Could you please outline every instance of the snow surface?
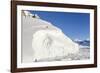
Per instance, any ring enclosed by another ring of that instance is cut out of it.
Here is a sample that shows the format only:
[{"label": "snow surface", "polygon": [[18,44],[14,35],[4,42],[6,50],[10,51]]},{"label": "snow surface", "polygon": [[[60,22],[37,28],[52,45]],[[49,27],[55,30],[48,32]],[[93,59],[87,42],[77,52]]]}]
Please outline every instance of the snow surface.
[{"label": "snow surface", "polygon": [[59,61],[76,60],[89,59],[89,52],[90,54],[89,49],[86,48],[82,49],[84,48],[79,48],[80,46],[76,43],[74,42],[62,32],[62,30],[56,27],[49,22],[46,21],[41,19],[37,14],[34,14],[34,15],[27,11],[22,11],[22,62],[30,62],[47,61]]},{"label": "snow surface", "polygon": [[37,31],[34,35],[33,33],[33,44],[32,42],[33,48],[35,59],[39,59],[38,60],[40,59],[51,58],[67,56],[69,54],[74,54],[78,53],[79,49],[79,48],[78,44],[75,43],[70,39],[64,35],[61,31],[56,30],[52,30],[44,29],[46,30],[41,30]]}]

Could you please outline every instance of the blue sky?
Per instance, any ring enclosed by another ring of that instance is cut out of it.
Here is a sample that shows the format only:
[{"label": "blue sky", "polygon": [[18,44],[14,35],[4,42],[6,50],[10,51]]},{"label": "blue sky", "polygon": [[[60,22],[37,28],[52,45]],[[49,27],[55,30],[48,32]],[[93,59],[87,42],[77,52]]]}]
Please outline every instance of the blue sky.
[{"label": "blue sky", "polygon": [[77,13],[73,12],[75,13],[67,12],[52,12],[48,11],[50,12],[46,11],[29,11],[33,14],[38,14],[40,17],[42,19],[52,23],[54,25],[61,29],[62,29],[62,30],[64,33],[65,34],[71,38],[73,40],[77,39],[82,40],[89,39],[90,35],[90,14],[88,13]]}]

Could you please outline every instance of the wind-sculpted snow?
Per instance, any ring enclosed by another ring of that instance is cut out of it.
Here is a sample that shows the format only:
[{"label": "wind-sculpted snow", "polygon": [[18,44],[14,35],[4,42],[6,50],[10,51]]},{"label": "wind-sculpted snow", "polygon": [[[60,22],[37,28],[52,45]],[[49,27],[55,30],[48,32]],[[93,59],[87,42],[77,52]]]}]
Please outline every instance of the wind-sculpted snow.
[{"label": "wind-sculpted snow", "polygon": [[44,61],[54,61],[58,60],[62,61],[73,60],[88,59],[89,57],[89,53],[90,52],[86,51],[90,49],[84,49],[86,53],[84,53],[83,49],[80,49],[78,44],[77,43],[73,41],[63,33],[61,29],[58,28],[51,23],[42,19],[36,14],[31,14],[30,12],[26,11],[27,12],[22,11],[22,62],[27,62]]}]

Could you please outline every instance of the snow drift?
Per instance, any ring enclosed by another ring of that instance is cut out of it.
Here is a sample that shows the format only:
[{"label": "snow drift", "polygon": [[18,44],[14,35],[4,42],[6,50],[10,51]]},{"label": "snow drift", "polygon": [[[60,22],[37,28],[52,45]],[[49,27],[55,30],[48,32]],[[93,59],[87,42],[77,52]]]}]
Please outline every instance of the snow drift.
[{"label": "snow drift", "polygon": [[[23,28],[23,43],[25,50],[23,50],[24,55],[26,55],[26,53],[29,54],[31,53],[33,61],[37,61],[47,59],[51,59],[61,57],[68,56],[70,54],[77,54],[79,51],[79,46],[78,44],[74,42],[62,32],[62,30],[56,27],[52,24],[51,23],[41,19],[37,14],[31,14],[30,12],[26,11],[22,11],[22,21],[24,25]],[[26,43],[29,42],[29,44]]]}]

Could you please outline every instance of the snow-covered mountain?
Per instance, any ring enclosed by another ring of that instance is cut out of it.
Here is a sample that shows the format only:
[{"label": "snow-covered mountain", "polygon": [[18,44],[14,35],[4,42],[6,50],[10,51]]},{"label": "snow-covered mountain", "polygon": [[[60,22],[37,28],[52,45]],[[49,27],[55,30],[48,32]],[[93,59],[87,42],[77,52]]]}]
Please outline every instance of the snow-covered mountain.
[{"label": "snow-covered mountain", "polygon": [[79,44],[81,48],[90,48],[90,40],[75,40],[75,42]]}]

